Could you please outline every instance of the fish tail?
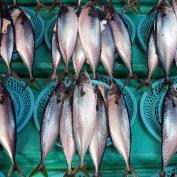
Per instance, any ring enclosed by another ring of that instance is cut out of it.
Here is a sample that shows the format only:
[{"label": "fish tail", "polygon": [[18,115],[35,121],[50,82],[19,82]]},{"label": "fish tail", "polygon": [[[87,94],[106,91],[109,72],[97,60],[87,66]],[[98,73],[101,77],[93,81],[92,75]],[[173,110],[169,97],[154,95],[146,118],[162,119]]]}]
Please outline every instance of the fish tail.
[{"label": "fish tail", "polygon": [[128,170],[126,167],[123,177],[128,177],[129,173],[130,174],[134,177],[138,177],[138,176],[133,168],[129,168]]},{"label": "fish tail", "polygon": [[77,174],[78,172],[82,172],[83,173],[85,177],[89,177],[89,174],[87,168],[83,166],[81,167],[79,164],[78,168],[77,166],[73,172],[73,176],[77,176]]},{"label": "fish tail", "polygon": [[22,170],[21,171],[20,167],[15,163],[10,167],[9,172],[7,177],[11,177],[14,171],[16,171],[21,175],[19,176],[26,177]]},{"label": "fish tail", "polygon": [[36,174],[40,172],[42,173],[44,177],[48,177],[47,171],[44,164],[39,164],[32,172],[29,176],[30,177],[32,177]]},{"label": "fish tail", "polygon": [[66,171],[63,177],[74,177],[73,173],[69,174],[68,171]]},{"label": "fish tail", "polygon": [[34,79],[29,79],[25,85],[24,87],[24,91],[28,86],[30,86],[36,90],[40,91],[41,89],[41,87],[39,83]]},{"label": "fish tail", "polygon": [[161,170],[160,173],[159,177],[165,177],[166,175],[166,174],[165,170]]},{"label": "fish tail", "polygon": [[166,78],[165,78],[159,90],[160,93],[168,84],[168,86],[173,85],[173,82],[170,80]]},{"label": "fish tail", "polygon": [[126,78],[126,82],[125,80],[124,86],[127,85],[129,84],[127,83],[129,83],[131,79],[133,79],[138,82],[141,83],[140,79],[138,77],[135,73],[131,72],[130,71],[127,77]]},{"label": "fish tail", "polygon": [[153,92],[153,90],[149,79],[145,79],[145,81],[140,84],[136,89],[137,91],[140,90],[145,86],[147,86],[147,87],[152,94]]}]

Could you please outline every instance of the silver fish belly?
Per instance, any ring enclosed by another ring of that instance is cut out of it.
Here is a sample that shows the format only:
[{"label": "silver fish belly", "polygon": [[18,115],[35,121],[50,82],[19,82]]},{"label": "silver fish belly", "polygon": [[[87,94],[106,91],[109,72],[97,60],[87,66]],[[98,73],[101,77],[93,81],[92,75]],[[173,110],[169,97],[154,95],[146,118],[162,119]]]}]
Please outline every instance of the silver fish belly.
[{"label": "silver fish belly", "polygon": [[[74,91],[73,104],[73,120],[74,134],[77,151],[78,151],[80,159],[80,167],[83,167],[84,163],[84,158],[89,145],[92,137],[95,125],[96,117],[96,100],[94,90],[89,78],[88,74],[84,73],[81,73],[78,81]],[[82,74],[82,79],[81,77]]]}]

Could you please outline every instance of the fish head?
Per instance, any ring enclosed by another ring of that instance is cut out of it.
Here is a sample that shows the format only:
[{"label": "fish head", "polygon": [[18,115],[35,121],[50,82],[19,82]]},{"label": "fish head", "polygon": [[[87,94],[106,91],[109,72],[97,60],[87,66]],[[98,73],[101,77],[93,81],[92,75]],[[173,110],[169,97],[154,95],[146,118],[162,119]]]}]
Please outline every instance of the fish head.
[{"label": "fish head", "polygon": [[78,82],[81,83],[89,83],[90,82],[90,78],[89,74],[85,71],[86,72],[81,72],[79,76]]},{"label": "fish head", "polygon": [[113,7],[108,4],[103,4],[102,6],[102,10],[104,15],[107,20],[113,20],[114,15],[115,11],[114,11]]},{"label": "fish head", "polygon": [[172,11],[168,8],[172,8],[171,7],[170,3],[165,0],[162,0],[158,8],[158,10],[162,12],[164,14],[168,13],[168,11]]},{"label": "fish head", "polygon": [[170,97],[176,97],[177,100],[177,88],[172,84],[170,84],[167,91],[166,95]]},{"label": "fish head", "polygon": [[5,87],[1,81],[0,86],[0,103],[3,103],[4,101],[5,96],[7,95],[7,91]]},{"label": "fish head", "polygon": [[69,10],[69,6],[64,5],[63,4],[60,8],[58,15],[59,17],[60,15],[60,17],[65,15]]},{"label": "fish head", "polygon": [[119,88],[115,82],[113,81],[111,84],[111,86],[108,92],[109,97],[110,96],[113,95],[120,95],[121,93],[120,89]]},{"label": "fish head", "polygon": [[55,92],[56,94],[61,93],[65,93],[66,89],[66,85],[64,80],[63,80],[59,82],[55,89]]}]

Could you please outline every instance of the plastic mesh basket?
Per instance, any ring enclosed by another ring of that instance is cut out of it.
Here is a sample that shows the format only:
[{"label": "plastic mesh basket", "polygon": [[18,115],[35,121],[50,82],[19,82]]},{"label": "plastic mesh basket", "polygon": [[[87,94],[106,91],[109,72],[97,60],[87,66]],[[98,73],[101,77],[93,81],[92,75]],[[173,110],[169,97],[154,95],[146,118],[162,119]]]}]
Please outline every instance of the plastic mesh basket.
[{"label": "plastic mesh basket", "polygon": [[[56,82],[53,82],[41,92],[36,101],[34,111],[34,119],[37,129],[40,130],[40,125],[41,121],[44,111],[44,109],[52,92],[56,85]],[[123,92],[128,108],[128,110],[130,114],[131,127],[132,126],[135,120],[137,112],[137,105],[136,100],[133,94],[128,87],[125,86]],[[106,84],[109,83],[109,77],[105,76],[98,75],[98,79],[99,81],[92,80],[92,83],[95,85],[104,85],[105,89],[108,89],[109,87],[110,86]],[[116,80],[117,84],[122,87],[123,86],[123,82],[119,81],[121,80]],[[107,144],[108,146],[112,144],[112,143],[109,138]],[[69,81],[67,79],[67,81],[69,85]]]},{"label": "plastic mesh basket", "polygon": [[[52,176],[53,177],[64,177],[65,173],[59,173]],[[76,174],[75,173],[75,177],[85,177],[85,176],[82,172],[80,172]],[[89,176],[93,176],[94,175],[89,173]],[[0,175],[0,177],[1,177],[1,176]]]},{"label": "plastic mesh basket", "polygon": [[[146,128],[150,133],[153,137],[154,137],[159,141],[161,141],[161,113],[163,101],[163,99],[167,90],[167,87],[165,88],[159,93],[159,90],[163,81],[163,79],[160,80],[152,84],[153,91],[153,95],[149,92],[145,92],[142,97],[140,103],[140,111],[142,120]],[[177,86],[175,83],[177,83],[177,76],[171,77],[171,79],[174,82],[175,86]]]},{"label": "plastic mesh basket", "polygon": [[30,88],[28,86],[24,91],[25,84],[26,86],[25,82],[16,80],[15,78],[11,77],[10,78],[5,84],[5,86],[8,90],[12,98],[15,110],[16,116],[17,128],[17,132],[19,132],[23,129],[30,119],[32,115],[34,106],[34,97],[32,92]]},{"label": "plastic mesh basket", "polygon": [[[167,167],[165,171],[166,171],[166,177],[171,177],[172,174],[177,174],[177,167],[173,166],[174,167],[170,166],[172,167]],[[153,175],[150,177],[159,177],[160,175],[159,176],[159,171],[157,172]]]},{"label": "plastic mesh basket", "polygon": [[[46,26],[45,30],[45,34],[44,35],[45,39],[48,49],[51,49],[51,42],[53,33],[53,29],[57,19],[57,15],[51,19]],[[127,26],[129,33],[131,37],[132,42],[134,42],[136,33],[136,29],[134,24],[130,18],[128,18],[130,17],[122,13],[119,13],[121,16],[123,20]]]},{"label": "plastic mesh basket", "polygon": [[[30,17],[30,21],[31,21],[35,36],[35,48],[38,48],[41,43],[42,43],[43,37],[45,26],[45,24],[42,18],[39,14],[36,14],[36,12],[30,8],[25,7],[21,7],[29,16]],[[17,60],[19,57],[18,53],[16,52],[14,52],[13,56],[13,60]]]},{"label": "plastic mesh basket", "polygon": [[156,13],[152,14],[141,19],[137,27],[137,35],[141,46],[144,51],[146,51],[147,50],[147,46],[150,35],[150,33],[152,26],[154,23],[155,18],[155,14]]},{"label": "plastic mesh basket", "polygon": [[0,170],[0,177],[5,177],[5,176]]}]

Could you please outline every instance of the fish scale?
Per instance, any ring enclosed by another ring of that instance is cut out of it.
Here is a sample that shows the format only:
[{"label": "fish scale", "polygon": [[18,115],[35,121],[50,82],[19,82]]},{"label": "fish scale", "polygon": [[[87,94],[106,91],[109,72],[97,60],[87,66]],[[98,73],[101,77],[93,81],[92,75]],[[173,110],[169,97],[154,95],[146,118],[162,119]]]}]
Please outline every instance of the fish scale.
[{"label": "fish scale", "polygon": [[162,162],[161,177],[164,177],[165,175],[165,169],[168,164],[168,163],[172,157],[175,153],[177,148],[177,140],[176,142],[177,137],[176,133],[177,121],[177,92],[173,85],[170,85],[164,98],[162,112]]}]

